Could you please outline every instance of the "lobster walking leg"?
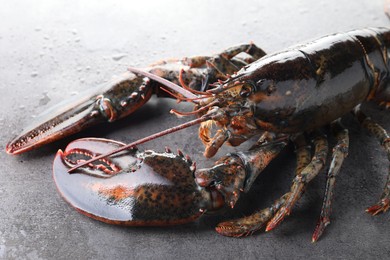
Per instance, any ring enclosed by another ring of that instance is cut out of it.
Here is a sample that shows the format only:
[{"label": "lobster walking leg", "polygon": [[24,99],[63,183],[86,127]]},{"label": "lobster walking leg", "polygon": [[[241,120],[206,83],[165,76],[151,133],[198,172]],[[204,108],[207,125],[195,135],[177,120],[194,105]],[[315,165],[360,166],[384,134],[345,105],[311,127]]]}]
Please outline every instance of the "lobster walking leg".
[{"label": "lobster walking leg", "polygon": [[221,55],[228,59],[230,59],[237,55],[241,53],[246,53],[251,56],[252,59],[248,60],[246,60],[248,64],[249,63],[250,63],[266,55],[266,54],[263,50],[252,43],[248,43],[250,44],[242,44],[237,46],[231,47],[222,52]]},{"label": "lobster walking leg", "polygon": [[[240,70],[243,67],[266,55],[266,54],[263,50],[252,43],[248,44],[243,44],[229,48],[216,55],[211,57],[205,56],[196,56],[183,59],[183,63],[188,65],[191,69],[181,73],[179,77],[183,86],[183,82],[191,88],[196,90],[205,91],[209,86],[209,84],[214,83],[219,80],[224,80],[228,79],[229,75],[233,74]],[[191,74],[193,69],[204,67],[206,65],[208,70],[205,74],[202,82],[193,81],[194,78]],[[242,53],[246,53],[249,57],[245,58],[235,57]]]},{"label": "lobster walking leg", "polygon": [[235,237],[239,237],[246,236],[250,235],[263,227],[265,223],[271,219],[275,213],[277,211],[284,205],[290,193],[287,193],[278,199],[269,207],[256,212],[255,213],[245,217],[233,220],[222,222],[217,225],[216,230],[219,234],[226,236]]},{"label": "lobster walking leg", "polygon": [[[237,72],[241,68],[246,65],[255,61],[266,55],[266,53],[260,48],[258,48],[255,44],[252,43],[248,44],[243,44],[229,48],[224,51],[219,55],[214,57],[214,58],[209,60],[211,66],[215,66],[218,71],[226,72],[224,73],[231,74]],[[241,53],[245,53],[250,56],[246,58],[235,57]]]},{"label": "lobster walking leg", "polygon": [[[358,106],[353,112],[362,126],[368,130],[372,134],[377,138],[387,153],[388,159],[390,162],[390,138],[386,130],[378,124],[371,119],[371,118],[366,116],[360,109]],[[389,165],[387,181],[386,182],[384,190],[380,198],[379,202],[370,207],[366,209],[366,213],[367,212],[372,215],[376,215],[380,213],[385,212],[390,208],[390,165]]]},{"label": "lobster walking leg", "polygon": [[[248,64],[266,55],[266,54],[263,50],[252,43],[248,44],[243,44],[231,47],[225,50],[218,54],[214,58],[210,59],[210,57],[204,56],[197,56],[185,58],[185,62],[192,68],[198,68],[202,66],[208,62],[213,62],[211,61],[222,57],[228,60],[233,59],[232,62],[240,61],[241,63],[244,62]],[[241,53],[245,53],[250,56],[244,60],[234,57]],[[241,64],[240,68],[241,67],[246,64]],[[236,66],[239,64],[235,64]]]},{"label": "lobster walking leg", "polygon": [[314,140],[315,150],[314,155],[310,163],[303,169],[301,173],[294,178],[290,193],[285,204],[278,211],[272,219],[267,223],[266,231],[270,231],[281,223],[285,217],[289,215],[293,207],[297,201],[303,193],[304,189],[309,182],[318,174],[325,164],[328,151],[328,144],[326,136],[317,133]]},{"label": "lobster walking leg", "polygon": [[338,174],[344,159],[348,156],[349,140],[348,130],[344,128],[338,120],[331,124],[332,131],[335,136],[337,143],[333,149],[332,158],[329,170],[327,174],[327,181],[325,194],[321,212],[319,220],[315,230],[312,237],[312,242],[316,242],[322,234],[326,226],[330,223],[331,205],[336,178]]},{"label": "lobster walking leg", "polygon": [[[245,217],[220,223],[216,228],[216,231],[221,234],[227,236],[240,237],[249,235],[263,227],[286,202],[286,200],[290,195],[290,191],[278,199],[269,207],[256,212],[255,213]],[[293,139],[296,146],[297,160],[296,174],[299,175],[304,168],[309,164],[311,156],[310,155],[310,148],[307,144],[304,136],[300,134]]]},{"label": "lobster walking leg", "polygon": [[296,170],[295,172],[297,176],[300,175],[304,168],[306,168],[309,163],[310,163],[311,159],[311,146],[307,144],[305,136],[302,134],[300,134],[295,137],[294,137],[293,141],[295,145],[295,150],[297,159],[297,163]]}]

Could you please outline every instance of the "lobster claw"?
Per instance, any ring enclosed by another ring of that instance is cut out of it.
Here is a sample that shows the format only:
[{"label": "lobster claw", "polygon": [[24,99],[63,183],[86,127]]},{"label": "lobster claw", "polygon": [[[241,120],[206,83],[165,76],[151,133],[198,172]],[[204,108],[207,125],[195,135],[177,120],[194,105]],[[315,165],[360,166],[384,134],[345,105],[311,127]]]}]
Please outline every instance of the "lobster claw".
[{"label": "lobster claw", "polygon": [[107,83],[99,87],[93,88],[86,92],[77,96],[73,99],[62,102],[38,116],[33,123],[23,130],[21,134],[8,143],[6,147],[6,151],[11,154],[18,154],[57,140],[69,135],[76,133],[86,128],[104,121],[112,122],[129,114],[148,101],[153,92],[148,79],[144,77],[136,76],[135,74],[128,72],[118,79]]},{"label": "lobster claw", "polygon": [[64,199],[80,212],[90,217],[107,223],[134,226],[154,225],[155,226],[180,224],[193,221],[200,217],[207,208],[211,207],[210,202],[213,198],[212,193],[200,187],[195,181],[194,176],[195,166],[193,162],[180,153],[177,155],[170,152],[158,153],[151,151],[140,152],[134,149],[124,151],[112,157],[103,159],[85,167],[81,167],[74,173],[68,173],[69,169],[80,161],[125,145],[108,139],[86,138],[71,142],[63,153],[60,149],[55,158],[53,166],[53,176],[58,190]]}]

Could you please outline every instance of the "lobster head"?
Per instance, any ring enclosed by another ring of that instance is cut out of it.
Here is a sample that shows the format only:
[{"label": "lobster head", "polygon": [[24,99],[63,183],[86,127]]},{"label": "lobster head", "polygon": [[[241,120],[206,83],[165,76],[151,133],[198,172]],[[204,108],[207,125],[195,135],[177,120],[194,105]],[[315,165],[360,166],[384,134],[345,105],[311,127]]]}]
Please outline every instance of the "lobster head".
[{"label": "lobster head", "polygon": [[[171,112],[179,116],[197,115],[200,119],[174,127],[173,130],[164,131],[164,135],[196,124],[200,123],[199,136],[205,146],[205,150],[204,154],[207,158],[214,156],[222,145],[226,142],[233,146],[237,146],[251,137],[261,132],[255,120],[254,113],[257,99],[253,99],[253,94],[258,92],[251,80],[242,79],[239,75],[224,82],[219,81],[211,85],[215,87],[206,91],[196,91],[189,88],[182,82],[183,88],[173,83],[155,75],[135,68],[128,68],[131,72],[142,75],[151,79],[156,82],[158,82],[169,89],[168,92],[174,96],[180,101],[192,101],[195,105],[195,109],[191,112],[180,112],[176,110],[171,110]],[[211,130],[213,125],[217,125],[218,129],[213,135]],[[156,138],[151,136],[150,140]]]},{"label": "lobster head", "polygon": [[[227,143],[233,146],[239,145],[251,137],[265,131],[280,133],[294,133],[302,131],[302,127],[315,128],[320,122],[319,115],[307,115],[308,104],[315,106],[316,99],[308,94],[308,88],[315,88],[317,83],[310,66],[306,63],[305,56],[299,51],[286,51],[266,56],[244,67],[225,81],[219,81],[212,85],[215,87],[200,94],[200,100],[197,104],[197,110],[200,115],[211,119],[201,124],[199,135],[206,147],[204,156],[209,157],[214,155],[223,143]],[[211,132],[212,125],[219,126],[212,138]]]}]

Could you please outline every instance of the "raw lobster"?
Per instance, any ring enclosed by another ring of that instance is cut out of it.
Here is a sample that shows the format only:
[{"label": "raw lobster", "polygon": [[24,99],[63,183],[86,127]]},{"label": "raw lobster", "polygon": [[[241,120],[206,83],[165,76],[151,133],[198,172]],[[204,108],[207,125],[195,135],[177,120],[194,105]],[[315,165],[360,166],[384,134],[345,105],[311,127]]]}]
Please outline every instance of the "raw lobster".
[{"label": "raw lobster", "polygon": [[[389,108],[390,104],[389,70],[390,66],[390,30],[385,28],[370,28],[331,35],[269,55],[243,67],[237,72],[213,83],[211,89],[203,88],[194,90],[194,84],[187,86],[182,73],[177,77],[184,88],[180,91],[174,83],[167,82],[155,75],[134,69],[129,69],[145,81],[159,82],[169,88],[168,92],[180,100],[193,102],[196,106],[193,112],[172,111],[181,116],[197,114],[197,119],[127,145],[105,140],[87,139],[74,142],[64,151],[57,154],[54,166],[54,174],[58,188],[65,198],[80,211],[94,218],[108,222],[132,225],[153,225],[181,223],[198,218],[203,212],[216,210],[225,205],[234,206],[239,197],[240,192],[248,190],[256,177],[290,140],[295,144],[298,162],[291,190],[282,196],[271,206],[244,218],[221,223],[216,227],[219,233],[230,236],[241,236],[250,234],[265,225],[267,231],[276,227],[290,212],[310,181],[317,175],[326,164],[328,151],[328,141],[320,128],[330,125],[336,140],[333,150],[324,202],[320,219],[311,240],[316,241],[329,223],[330,209],[335,179],[348,152],[348,131],[341,125],[339,118],[352,111],[363,127],[376,136],[386,151],[390,161],[390,139],[386,131],[363,113],[360,109],[360,103],[371,100]],[[249,151],[229,154],[218,161],[213,168],[195,171],[195,164],[180,154],[175,156],[168,150],[166,154],[158,154],[151,152],[138,153],[133,150],[135,145],[200,122],[199,135],[205,146],[205,157],[213,157],[224,143],[236,146],[257,135],[263,135]],[[374,215],[388,210],[390,203],[390,173],[383,193],[378,203],[368,208],[368,212]],[[108,119],[116,119],[116,111],[108,101],[99,96],[97,103]],[[94,202],[67,188],[73,183],[79,183],[89,190]],[[25,135],[8,146],[8,152],[17,153],[19,147],[30,141]],[[141,171],[144,176],[153,175],[153,180],[137,181]],[[312,140],[314,147],[314,156],[306,141],[306,136]],[[212,136],[211,128],[212,123],[219,127]],[[157,167],[156,162],[169,168]],[[181,166],[174,166],[178,160]],[[120,214],[115,209],[120,207]],[[224,60],[229,62],[230,56]]]}]

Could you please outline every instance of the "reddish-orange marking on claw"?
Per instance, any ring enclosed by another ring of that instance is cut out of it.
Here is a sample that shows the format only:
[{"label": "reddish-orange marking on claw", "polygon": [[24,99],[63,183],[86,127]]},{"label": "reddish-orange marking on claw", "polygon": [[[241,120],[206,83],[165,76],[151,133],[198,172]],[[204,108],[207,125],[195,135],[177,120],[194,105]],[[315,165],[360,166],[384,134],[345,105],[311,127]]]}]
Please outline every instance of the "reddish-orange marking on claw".
[{"label": "reddish-orange marking on claw", "polygon": [[133,189],[120,185],[118,185],[112,188],[108,188],[101,184],[95,184],[90,188],[95,191],[96,191],[100,194],[115,200],[115,201],[119,201],[123,199],[127,198],[131,196],[134,196],[135,193]]}]

